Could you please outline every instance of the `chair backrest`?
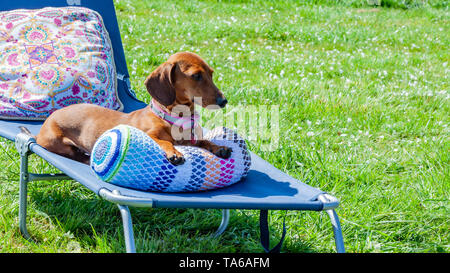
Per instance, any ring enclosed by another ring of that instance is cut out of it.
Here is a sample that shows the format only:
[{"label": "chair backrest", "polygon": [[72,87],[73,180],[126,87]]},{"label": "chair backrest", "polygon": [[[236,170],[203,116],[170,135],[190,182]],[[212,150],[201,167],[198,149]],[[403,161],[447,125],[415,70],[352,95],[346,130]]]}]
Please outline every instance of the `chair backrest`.
[{"label": "chair backrest", "polygon": [[113,48],[115,64],[117,73],[119,98],[124,105],[124,112],[130,112],[145,107],[146,104],[136,99],[133,92],[130,87],[129,80],[129,76],[118,24],[115,11],[113,0],[15,0],[3,1],[0,6],[0,11],[4,11],[18,9],[37,9],[47,7],[81,6],[97,11],[102,17],[110,38]]}]

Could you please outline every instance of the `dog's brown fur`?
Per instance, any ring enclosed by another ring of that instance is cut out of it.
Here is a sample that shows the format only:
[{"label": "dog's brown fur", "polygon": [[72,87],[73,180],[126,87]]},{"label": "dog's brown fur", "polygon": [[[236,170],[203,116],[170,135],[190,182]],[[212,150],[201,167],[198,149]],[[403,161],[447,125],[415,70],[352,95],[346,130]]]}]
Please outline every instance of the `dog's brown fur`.
[{"label": "dog's brown fur", "polygon": [[[194,145],[208,150],[220,157],[227,158],[231,155],[231,148],[216,145],[209,141],[200,139],[194,144],[189,140],[175,141],[171,133],[171,125],[153,113],[149,106],[130,113],[124,113],[89,104],[76,104],[58,110],[51,114],[45,122],[36,138],[37,143],[50,151],[84,163],[89,164],[89,156],[97,139],[106,131],[120,124],[126,124],[137,128],[147,133],[165,152],[170,162],[177,165],[184,162],[183,155],[174,148],[174,144],[182,145]],[[185,105],[194,113],[194,97],[201,97],[203,108],[209,105],[222,104],[221,108],[227,103],[223,94],[214,84],[212,78],[213,69],[208,66],[198,55],[187,52],[182,52],[173,55],[164,63],[151,73],[145,81],[146,89],[159,104],[169,112],[177,105]],[[201,128],[197,127],[196,132],[197,137],[201,138]]]}]

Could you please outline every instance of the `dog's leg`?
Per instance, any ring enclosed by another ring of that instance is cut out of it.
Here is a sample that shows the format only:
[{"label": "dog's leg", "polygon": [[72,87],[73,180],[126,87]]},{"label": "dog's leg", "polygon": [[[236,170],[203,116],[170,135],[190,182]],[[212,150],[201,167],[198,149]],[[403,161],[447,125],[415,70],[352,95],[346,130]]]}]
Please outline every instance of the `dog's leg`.
[{"label": "dog's leg", "polygon": [[44,139],[38,135],[37,140],[37,144],[45,148],[49,151],[68,158],[78,161],[85,164],[90,164],[90,157],[73,144],[71,140],[65,137],[60,138]]},{"label": "dog's leg", "polygon": [[89,165],[90,163],[90,156],[76,147],[72,146],[73,153],[74,155],[73,159],[82,163]]},{"label": "dog's leg", "polygon": [[65,149],[66,151],[70,151],[70,156],[67,156],[72,159],[88,165],[90,164],[90,156],[84,151],[75,145],[73,141],[67,137],[63,137],[62,142],[62,144],[66,147]]},{"label": "dog's leg", "polygon": [[184,164],[185,160],[183,156],[183,154],[176,150],[173,144],[174,143],[167,140],[163,140],[161,139],[157,136],[156,135],[147,133],[161,148],[166,154],[166,156],[169,161],[170,162],[175,165],[179,165]]},{"label": "dog's leg", "polygon": [[197,140],[194,144],[189,140],[183,140],[180,145],[194,146],[205,149],[209,151],[215,155],[221,158],[227,159],[231,156],[232,150],[231,148],[224,146],[219,146],[208,140]]}]

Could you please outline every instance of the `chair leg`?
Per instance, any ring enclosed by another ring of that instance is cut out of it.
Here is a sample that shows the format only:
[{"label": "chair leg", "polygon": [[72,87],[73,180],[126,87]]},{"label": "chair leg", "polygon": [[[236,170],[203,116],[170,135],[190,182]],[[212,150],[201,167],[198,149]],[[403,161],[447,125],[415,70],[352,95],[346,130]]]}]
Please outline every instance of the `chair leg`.
[{"label": "chair leg", "polygon": [[345,253],[345,249],[343,239],[342,230],[341,228],[339,219],[337,214],[334,209],[326,210],[326,211],[331,221],[332,226],[335,239],[336,249],[338,253]]},{"label": "chair leg", "polygon": [[228,209],[223,209],[222,212],[222,219],[221,223],[219,227],[213,235],[214,238],[216,238],[218,237],[224,232],[228,225],[230,216],[230,210]]},{"label": "chair leg", "polygon": [[20,155],[20,174],[19,197],[19,228],[22,235],[26,240],[31,240],[31,236],[29,234],[27,230],[26,222],[27,214],[27,191],[29,179],[28,166],[28,153],[24,153],[26,154]]},{"label": "chair leg", "polygon": [[30,144],[35,142],[35,139],[31,136],[25,133],[19,133],[15,138],[15,145],[16,149],[19,153],[20,157],[20,174],[19,197],[19,228],[22,236],[28,240],[31,240],[31,236],[29,234],[27,230],[26,224],[27,212],[27,191],[28,183],[30,180],[30,175],[28,169],[28,158],[30,154]]},{"label": "chair leg", "polygon": [[119,209],[121,213],[123,223],[124,233],[126,248],[127,253],[136,253],[135,243],[134,238],[133,228],[131,214],[127,206],[122,205],[118,204]]}]

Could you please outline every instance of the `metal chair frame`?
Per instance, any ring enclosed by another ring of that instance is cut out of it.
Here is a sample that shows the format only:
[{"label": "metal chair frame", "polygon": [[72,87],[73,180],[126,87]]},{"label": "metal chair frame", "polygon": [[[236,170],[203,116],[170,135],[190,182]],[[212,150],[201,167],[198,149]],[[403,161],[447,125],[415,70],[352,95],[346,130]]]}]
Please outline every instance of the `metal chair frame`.
[{"label": "metal chair frame", "polygon": [[[19,226],[22,236],[31,241],[31,237],[28,232],[26,223],[27,213],[27,203],[28,183],[33,181],[52,180],[71,180],[72,178],[64,174],[38,174],[30,173],[28,169],[28,159],[31,153],[30,145],[35,144],[35,139],[23,133],[19,133],[15,139],[15,145],[20,157],[20,175],[19,198]],[[104,188],[99,191],[99,196],[104,199],[117,205],[121,214],[123,225],[126,250],[129,253],[135,253],[136,251],[131,213],[128,206],[139,207],[153,207],[153,201],[149,199],[138,198],[121,195],[118,190],[110,191]],[[335,241],[336,249],[338,253],[344,253],[345,249],[343,240],[342,231],[338,217],[335,211],[339,204],[338,200],[333,196],[326,194],[321,194],[317,198],[324,203],[324,209],[328,215],[332,225]],[[229,223],[230,215],[230,209],[222,209],[222,220],[220,225],[213,236],[218,237],[225,231]]]}]

